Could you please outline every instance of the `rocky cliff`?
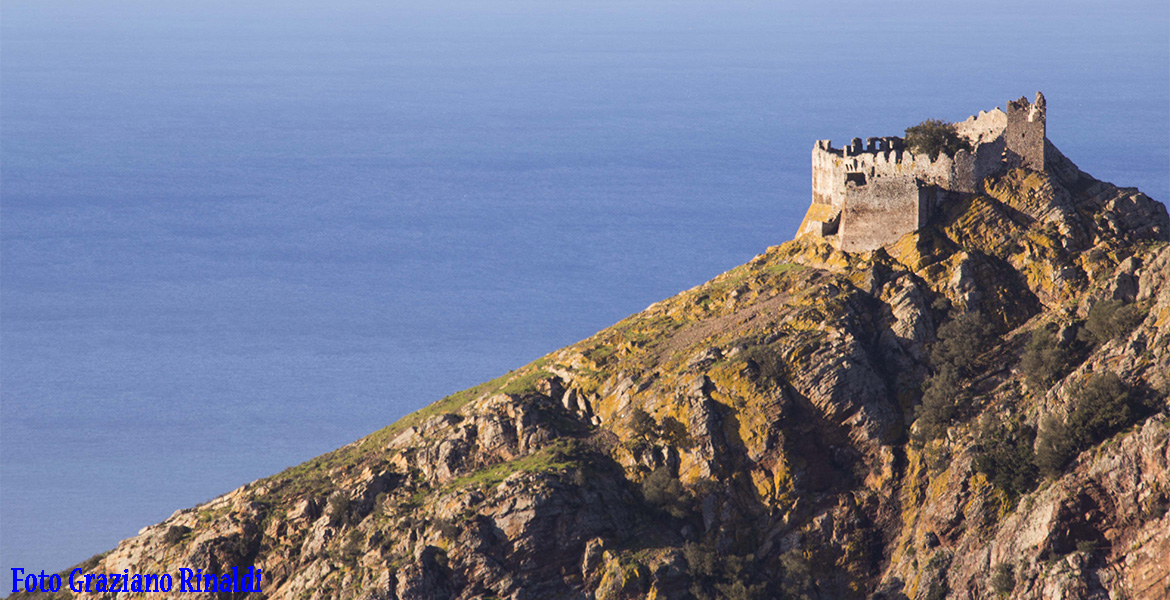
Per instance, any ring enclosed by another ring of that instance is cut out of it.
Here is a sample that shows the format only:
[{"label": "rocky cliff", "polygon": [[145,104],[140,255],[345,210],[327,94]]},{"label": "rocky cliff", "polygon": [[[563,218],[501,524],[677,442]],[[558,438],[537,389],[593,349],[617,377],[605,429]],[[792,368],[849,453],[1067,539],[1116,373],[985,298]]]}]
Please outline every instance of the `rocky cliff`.
[{"label": "rocky cliff", "polygon": [[[982,193],[953,198],[935,223],[877,251],[849,255],[809,236],[774,247],[745,264],[489,383],[450,396],[353,444],[175,515],[85,563],[86,572],[174,573],[182,566],[224,573],[236,566],[264,569],[263,597],[285,599],[866,598],[961,599],[1170,598],[1170,226],[1165,207],[1138,192],[1094,180],[1050,147],[1045,171],[1014,170],[985,181]],[[177,597],[213,597],[210,593],[171,593]]]}]

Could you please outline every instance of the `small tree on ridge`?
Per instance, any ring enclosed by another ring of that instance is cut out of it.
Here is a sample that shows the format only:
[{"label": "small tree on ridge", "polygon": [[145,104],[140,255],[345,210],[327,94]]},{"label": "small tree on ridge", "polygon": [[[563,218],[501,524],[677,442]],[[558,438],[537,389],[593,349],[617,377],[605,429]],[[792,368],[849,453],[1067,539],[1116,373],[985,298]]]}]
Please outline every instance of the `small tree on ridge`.
[{"label": "small tree on ridge", "polygon": [[968,141],[957,133],[954,125],[945,121],[936,119],[928,119],[906,129],[904,141],[909,149],[916,154],[928,154],[932,160],[936,160],[940,152],[952,157],[960,150],[972,150],[971,145]]}]

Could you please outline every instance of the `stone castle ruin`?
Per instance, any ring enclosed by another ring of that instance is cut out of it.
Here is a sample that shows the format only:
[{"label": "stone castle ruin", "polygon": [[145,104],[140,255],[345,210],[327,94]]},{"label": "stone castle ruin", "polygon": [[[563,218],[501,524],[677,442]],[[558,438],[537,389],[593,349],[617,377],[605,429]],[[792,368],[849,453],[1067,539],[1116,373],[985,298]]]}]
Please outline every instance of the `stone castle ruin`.
[{"label": "stone castle ruin", "polygon": [[838,249],[853,252],[869,251],[891,243],[904,235],[926,225],[936,207],[954,195],[979,191],[983,177],[1012,168],[1021,167],[1041,171],[1045,163],[1046,113],[1044,96],[1039,91],[1031,104],[1025,97],[1007,103],[1007,112],[995,108],[954,124],[957,134],[969,141],[972,151],[960,150],[953,157],[941,152],[933,161],[928,155],[911,153],[900,137],[856,138],[842,149],[833,148],[829,140],[818,140],[812,152],[812,202],[798,230],[797,236],[811,233],[826,238]]}]

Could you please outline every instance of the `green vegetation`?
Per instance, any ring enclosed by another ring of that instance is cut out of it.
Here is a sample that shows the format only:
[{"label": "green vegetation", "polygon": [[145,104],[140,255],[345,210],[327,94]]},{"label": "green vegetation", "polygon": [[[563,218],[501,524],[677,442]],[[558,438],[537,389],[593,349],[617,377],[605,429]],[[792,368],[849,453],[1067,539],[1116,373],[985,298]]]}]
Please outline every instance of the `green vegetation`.
[{"label": "green vegetation", "polygon": [[954,419],[959,411],[969,405],[970,393],[963,381],[973,375],[976,358],[987,350],[994,338],[989,324],[977,310],[961,314],[938,328],[938,340],[932,348],[929,360],[934,374],[924,381],[922,402],[917,411],[918,423],[917,437],[920,443],[939,437]]},{"label": "green vegetation", "polygon": [[660,467],[654,471],[642,481],[641,486],[643,497],[648,503],[666,512],[676,518],[684,518],[692,514],[695,509],[695,500],[668,467]]},{"label": "green vegetation", "polygon": [[355,528],[349,531],[343,544],[340,550],[342,560],[351,563],[358,561],[364,550],[365,534],[359,529]]},{"label": "green vegetation", "polygon": [[1107,372],[1091,376],[1075,393],[1073,397],[1072,408],[1066,420],[1070,437],[1079,444],[1087,447],[1108,437],[1135,422],[1141,407],[1138,406],[1131,389],[1115,373]]},{"label": "green vegetation", "polygon": [[1026,346],[1020,365],[1030,387],[1046,390],[1056,381],[1067,373],[1070,367],[1071,359],[1071,352],[1059,343],[1052,331],[1049,327],[1041,327],[1033,331]]},{"label": "green vegetation", "polygon": [[680,449],[690,449],[695,444],[694,440],[690,435],[685,425],[674,417],[669,415],[664,417],[658,425],[655,433],[658,439],[669,446]]},{"label": "green vegetation", "polygon": [[[1041,400],[1018,384],[1026,376],[1030,392],[1052,387],[1089,348],[1053,325],[1036,328],[1025,341],[1018,371],[996,333],[1063,318],[1084,299],[1083,279],[1070,279],[1040,306],[1012,281],[1019,264],[990,257],[985,247],[1005,238],[990,220],[985,231],[944,234],[942,222],[881,251],[846,256],[823,242],[799,241],[648,309],[576,345],[473,388],[452,394],[349,446],[289,470],[248,491],[247,505],[221,501],[202,508],[197,519],[245,522],[256,501],[265,503],[263,525],[247,528],[248,553],[286,554],[306,545],[302,519],[325,514],[328,522],[345,526],[322,548],[337,574],[312,583],[322,593],[361,592],[387,565],[396,570],[412,563],[429,544],[499,559],[500,572],[560,558],[527,552],[523,536],[543,535],[541,521],[508,523],[508,533],[491,525],[510,502],[552,493],[550,506],[573,507],[578,500],[613,503],[571,543],[597,537],[583,574],[579,557],[546,570],[584,593],[605,582],[599,597],[641,597],[653,580],[661,592],[714,600],[846,598],[901,592],[904,581],[882,581],[900,548],[916,573],[906,587],[918,598],[945,598],[949,556],[923,515],[980,513],[948,534],[947,549],[986,535],[1045,474],[1057,474],[1081,451],[1137,421],[1144,410],[1138,395],[1113,374],[1094,375],[1068,397],[1067,417],[1035,419]],[[903,278],[938,295],[931,307],[940,327],[922,365],[885,352],[896,287],[885,285]],[[1142,307],[1106,300],[1089,310],[1084,339],[1098,346],[1133,330]],[[962,263],[952,255],[961,247],[969,249],[987,313],[964,312],[943,296]],[[1010,597],[1028,569],[985,562],[974,592]],[[837,409],[872,378],[858,368],[874,369],[891,404],[852,414]],[[535,394],[566,387],[584,395],[599,423]],[[903,418],[922,391],[914,442],[928,442],[921,452],[902,446]],[[686,421],[713,439],[692,457],[669,452],[694,446]],[[1056,532],[1063,553],[1073,544],[1089,553],[1098,539]],[[1142,510],[1161,517],[1170,505],[1164,490],[1143,503]],[[1036,255],[1049,240],[1015,235],[1016,245]],[[472,415],[478,399],[497,393],[514,396]],[[865,447],[872,439],[895,447],[872,462]],[[1025,274],[1025,285],[1047,284],[1048,270]],[[164,540],[180,545],[188,532],[172,526]],[[939,440],[956,420],[973,423],[978,411],[984,418]],[[1113,364],[1117,347],[1094,357],[1095,364]],[[489,590],[478,572],[462,571],[468,582]],[[698,499],[709,497],[716,513],[700,514]],[[786,254],[824,269],[779,262]],[[702,405],[682,397],[701,389]],[[967,481],[967,456],[979,481]],[[1020,504],[1049,502],[1035,493]],[[559,386],[540,382],[558,372]],[[501,461],[549,442],[545,449]],[[815,521],[835,504],[829,521]],[[1025,548],[1019,566],[1035,557]]]},{"label": "green vegetation", "polygon": [[938,341],[932,348],[930,360],[933,368],[938,369],[952,367],[965,376],[973,375],[976,358],[987,350],[995,336],[990,324],[978,310],[963,313],[941,325],[938,329],[937,335]]},{"label": "green vegetation", "polygon": [[905,129],[905,143],[910,150],[917,154],[928,154],[932,160],[936,160],[940,153],[953,156],[960,150],[972,150],[971,145],[966,139],[958,135],[954,125],[943,120],[927,119],[916,125]]},{"label": "green vegetation", "polygon": [[927,593],[924,597],[925,600],[946,600],[949,592],[949,588],[945,579],[940,578],[932,583]]},{"label": "green vegetation", "polygon": [[533,368],[532,370],[515,377],[510,380],[499,389],[500,393],[512,395],[518,395],[535,392],[537,381],[553,376],[552,374],[543,370]]},{"label": "green vegetation", "polygon": [[451,540],[456,539],[459,533],[459,526],[455,521],[450,519],[438,518],[433,521],[432,526],[445,538]]},{"label": "green vegetation", "polygon": [[783,383],[786,379],[785,366],[780,354],[767,345],[756,345],[748,348],[741,353],[754,377],[764,384],[777,385]]},{"label": "green vegetation", "polygon": [[546,472],[582,468],[588,465],[590,458],[588,449],[577,440],[559,440],[553,444],[538,451],[507,462],[499,463],[454,480],[447,487],[454,489],[472,487],[494,487],[511,475],[518,472]]},{"label": "green vegetation", "polygon": [[[648,367],[654,356],[649,350],[668,338],[670,332],[684,325],[686,321],[660,314],[653,315],[642,313],[627,318],[579,344],[578,349],[591,361],[599,367],[617,366],[617,363],[625,363],[625,367],[635,372]],[[583,390],[588,386],[582,386]]]},{"label": "green vegetation", "polygon": [[1035,434],[1033,429],[1014,421],[1006,424],[989,415],[982,425],[976,443],[975,469],[982,473],[996,486],[1014,496],[1029,492],[1036,487],[1038,470],[1033,449]]},{"label": "green vegetation", "polygon": [[777,264],[769,265],[763,268],[761,272],[774,276],[780,276],[793,269],[806,268],[801,265],[790,263],[779,263]]},{"label": "green vegetation", "polygon": [[926,379],[921,403],[917,410],[917,435],[919,443],[939,438],[945,431],[947,426],[954,420],[958,408],[969,404],[970,394],[956,369],[951,367],[939,368],[933,376]]},{"label": "green vegetation", "polygon": [[785,597],[794,600],[809,600],[820,597],[816,590],[816,583],[811,565],[806,557],[799,550],[792,550],[781,556],[781,565],[783,569],[783,577],[781,583],[781,589]]},{"label": "green vegetation", "polygon": [[488,393],[493,390],[499,390],[504,386],[510,374],[509,374],[475,386],[462,391],[451,394],[413,413],[407,415],[393,424],[374,434],[388,441],[401,432],[411,427],[418,426],[435,416],[442,414],[455,413],[473,400]]},{"label": "green vegetation", "polygon": [[636,437],[644,441],[649,441],[657,428],[657,424],[653,417],[643,409],[639,407],[635,407],[631,412],[628,420],[628,424],[634,437]]},{"label": "green vegetation", "polygon": [[1014,591],[1015,585],[1015,579],[1013,567],[1010,563],[1005,563],[1001,562],[995,566],[990,582],[992,591],[1000,597],[1006,597]]},{"label": "green vegetation", "polygon": [[1102,441],[1121,430],[1133,424],[1148,413],[1148,407],[1140,402],[1137,395],[1115,373],[1106,372],[1092,375],[1071,395],[1068,417],[1062,420],[1051,414],[1042,419],[1036,443],[1036,459],[1041,472],[1048,476],[1058,476],[1071,459],[1084,450]]},{"label": "green vegetation", "polygon": [[281,495],[290,496],[325,493],[332,487],[329,473],[335,469],[355,466],[383,459],[383,450],[390,441],[407,429],[419,426],[435,416],[456,413],[475,399],[495,393],[504,393],[516,395],[534,391],[536,382],[550,374],[540,369],[547,361],[544,357],[518,370],[459,392],[454,393],[403,417],[396,422],[373,433],[359,441],[285,470],[263,481],[277,485],[281,489]]},{"label": "green vegetation", "polygon": [[711,543],[700,544],[691,542],[683,546],[683,554],[689,568],[692,584],[689,591],[698,600],[764,600],[766,589],[765,584],[750,584],[754,556],[750,554],[746,556],[717,552]]},{"label": "green vegetation", "polygon": [[1035,450],[1037,464],[1042,474],[1049,477],[1056,477],[1062,472],[1064,467],[1079,451],[1074,443],[1068,438],[1065,423],[1058,416],[1049,414],[1044,416],[1040,421]]},{"label": "green vegetation", "polygon": [[736,580],[731,583],[718,583],[714,585],[720,598],[728,600],[755,600],[762,597],[766,587],[765,584],[747,585],[741,580]]},{"label": "green vegetation", "polygon": [[933,554],[927,564],[926,569],[932,575],[929,587],[927,589],[927,593],[923,596],[924,600],[946,600],[949,593],[949,586],[947,580],[947,572],[950,566],[951,556],[949,552],[940,550]]},{"label": "green vegetation", "polygon": [[346,524],[349,519],[351,502],[349,496],[345,493],[341,491],[335,491],[328,499],[326,510],[326,514],[331,525],[339,525]]},{"label": "green vegetation", "polygon": [[657,442],[673,447],[683,449],[690,448],[693,444],[693,440],[689,434],[685,425],[672,416],[665,416],[661,422],[656,421],[652,416],[640,407],[634,407],[627,419],[627,424],[633,435],[627,446],[633,451],[639,451],[646,444]]},{"label": "green vegetation", "polygon": [[603,576],[603,582],[594,596],[601,600],[616,600],[620,598],[631,598],[640,597],[645,592],[650,575],[649,570],[637,557],[624,553],[618,555],[617,559],[608,563],[606,572]]},{"label": "green vegetation", "polygon": [[1085,325],[1079,336],[1082,340],[1097,346],[1129,334],[1145,317],[1145,312],[1137,304],[1126,304],[1118,300],[1102,300],[1093,305],[1089,312]]}]

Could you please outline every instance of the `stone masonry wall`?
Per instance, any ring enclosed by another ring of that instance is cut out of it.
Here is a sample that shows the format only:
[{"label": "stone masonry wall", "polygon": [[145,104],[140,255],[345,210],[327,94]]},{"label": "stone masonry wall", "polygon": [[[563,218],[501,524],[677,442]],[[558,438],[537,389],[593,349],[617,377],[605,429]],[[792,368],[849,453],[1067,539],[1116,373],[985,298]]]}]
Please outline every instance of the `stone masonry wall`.
[{"label": "stone masonry wall", "polygon": [[1008,103],[1007,112],[1007,124],[1004,135],[1008,167],[1023,167],[1039,171],[1044,170],[1046,127],[1046,102],[1044,96],[1038,92],[1034,103],[1029,103],[1025,97]]},{"label": "stone masonry wall", "polygon": [[923,184],[912,175],[880,176],[861,186],[851,183],[846,186],[846,203],[842,214],[838,234],[841,249],[850,252],[860,252],[873,250],[916,230],[925,224],[929,216],[934,188]]},{"label": "stone masonry wall", "polygon": [[959,151],[953,158],[941,153],[935,160],[909,152],[899,137],[855,138],[841,149],[834,148],[829,140],[817,140],[812,152],[812,204],[798,233],[836,234],[835,244],[845,250],[868,250],[890,243],[905,233],[923,226],[934,199],[924,204],[925,188],[931,186],[951,192],[978,193],[985,177],[1008,168],[1020,166],[1036,170],[1044,170],[1046,134],[1046,108],[1044,96],[1038,92],[1034,104],[1023,98],[1008,103],[1007,111],[985,111],[955,124],[956,132],[970,141],[974,151]]},{"label": "stone masonry wall", "polygon": [[1005,144],[1004,133],[1007,126],[1007,114],[997,108],[990,111],[984,111],[963,121],[955,123],[956,133],[966,138],[975,149],[971,167],[971,174],[962,180],[971,182],[969,187],[956,189],[955,191],[976,192],[980,181],[985,177],[1002,169]]},{"label": "stone masonry wall", "polygon": [[959,135],[967,138],[973,145],[992,142],[1001,136],[1007,124],[1007,114],[998,108],[988,111],[980,111],[978,115],[970,116],[966,120],[954,123],[956,131]]},{"label": "stone masonry wall", "polygon": [[[901,147],[899,138],[870,138],[871,144],[861,147],[859,139],[842,149],[833,148],[828,140],[818,141],[812,152],[812,200],[814,204],[825,204],[840,209],[844,208],[845,188],[847,180],[862,184],[878,177],[891,177],[913,174],[928,184],[956,191],[972,191],[976,182],[975,157],[962,150],[953,158],[941,153],[933,162],[928,155],[917,155]],[[898,140],[882,144],[886,140]]]}]

